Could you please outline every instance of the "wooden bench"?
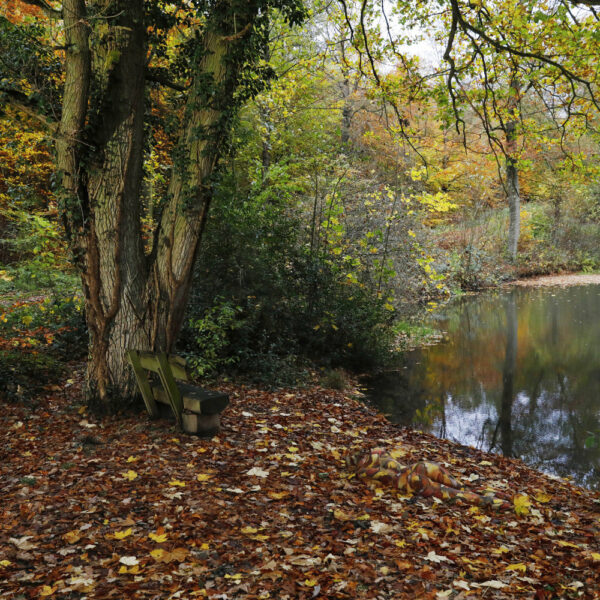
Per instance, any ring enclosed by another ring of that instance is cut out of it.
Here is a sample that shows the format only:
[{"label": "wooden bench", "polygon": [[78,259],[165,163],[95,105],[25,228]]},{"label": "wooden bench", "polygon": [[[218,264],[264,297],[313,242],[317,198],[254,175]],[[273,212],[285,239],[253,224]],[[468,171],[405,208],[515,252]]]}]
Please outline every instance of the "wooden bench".
[{"label": "wooden bench", "polygon": [[196,433],[204,435],[212,435],[220,430],[220,414],[229,403],[228,395],[222,392],[206,390],[198,386],[188,383],[189,378],[184,358],[162,353],[156,353],[128,350],[127,357],[132,367],[147,410],[152,418],[160,415],[159,403],[170,406],[179,427],[189,433]]}]

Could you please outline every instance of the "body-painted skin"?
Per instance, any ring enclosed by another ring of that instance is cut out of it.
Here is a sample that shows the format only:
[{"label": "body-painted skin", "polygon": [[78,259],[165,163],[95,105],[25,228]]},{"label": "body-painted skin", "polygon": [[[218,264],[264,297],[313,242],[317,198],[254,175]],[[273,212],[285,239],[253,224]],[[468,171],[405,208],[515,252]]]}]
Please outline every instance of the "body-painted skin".
[{"label": "body-painted skin", "polygon": [[408,467],[403,467],[385,449],[374,449],[367,452],[360,452],[349,455],[346,459],[347,466],[354,468],[358,477],[370,479],[392,487],[401,492],[417,494],[423,497],[434,497],[448,501],[459,500],[475,506],[489,507],[498,510],[506,510],[512,508],[511,503],[492,494],[480,494],[464,490],[458,481],[442,466],[434,462],[420,461]]}]

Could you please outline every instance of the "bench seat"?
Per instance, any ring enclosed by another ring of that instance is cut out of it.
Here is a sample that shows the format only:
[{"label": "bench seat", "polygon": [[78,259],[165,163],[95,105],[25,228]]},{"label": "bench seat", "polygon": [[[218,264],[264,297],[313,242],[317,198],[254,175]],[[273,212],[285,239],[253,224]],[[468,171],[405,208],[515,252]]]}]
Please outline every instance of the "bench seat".
[{"label": "bench seat", "polygon": [[[204,415],[211,415],[220,413],[226,408],[229,402],[228,395],[222,392],[207,390],[193,384],[178,382],[178,387],[180,391],[183,402],[183,409],[187,411]],[[153,386],[152,389],[155,400],[164,404],[170,405],[170,401],[168,395],[162,386]]]}]

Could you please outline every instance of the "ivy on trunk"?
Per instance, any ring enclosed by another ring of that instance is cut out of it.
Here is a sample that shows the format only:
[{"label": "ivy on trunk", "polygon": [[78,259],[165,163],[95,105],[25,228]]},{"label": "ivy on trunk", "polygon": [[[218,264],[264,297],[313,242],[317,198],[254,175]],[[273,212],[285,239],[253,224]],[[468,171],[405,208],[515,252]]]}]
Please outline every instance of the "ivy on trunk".
[{"label": "ivy on trunk", "polygon": [[[268,12],[279,9],[292,24],[301,21],[305,13],[299,0],[242,0],[230,2],[194,2],[184,5],[138,0],[64,0],[61,13],[47,11],[50,17],[62,21],[64,41],[64,80],[56,138],[60,208],[69,246],[82,280],[89,334],[88,403],[102,410],[115,410],[135,394],[135,386],[125,355],[127,349],[170,351],[176,341],[186,306],[194,262],[211,199],[211,181],[238,106],[262,88],[270,73],[259,65],[267,40]],[[177,140],[167,197],[163,199],[149,252],[145,248],[142,226],[142,187],[146,137],[145,124],[148,112],[148,89],[150,79],[182,91],[183,95],[178,117]],[[154,53],[163,57],[176,55],[178,80],[169,80],[169,69],[163,67],[158,78],[151,70]],[[165,53],[165,36],[176,26],[186,34],[183,42]]]}]

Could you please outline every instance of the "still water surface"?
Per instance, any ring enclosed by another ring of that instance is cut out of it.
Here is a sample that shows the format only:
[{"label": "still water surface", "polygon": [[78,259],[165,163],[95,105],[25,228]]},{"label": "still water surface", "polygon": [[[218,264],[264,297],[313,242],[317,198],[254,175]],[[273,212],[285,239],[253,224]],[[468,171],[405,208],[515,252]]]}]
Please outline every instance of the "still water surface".
[{"label": "still water surface", "polygon": [[367,394],[370,400],[394,422],[415,427],[464,444],[522,459],[530,465],[551,474],[572,478],[581,485],[600,490],[600,285],[589,285],[564,288],[516,288],[496,294],[465,298],[444,309],[443,313],[433,317],[434,325],[447,332],[446,341],[431,347],[407,353],[399,370],[369,382]]}]

